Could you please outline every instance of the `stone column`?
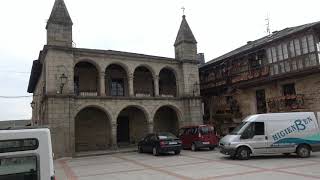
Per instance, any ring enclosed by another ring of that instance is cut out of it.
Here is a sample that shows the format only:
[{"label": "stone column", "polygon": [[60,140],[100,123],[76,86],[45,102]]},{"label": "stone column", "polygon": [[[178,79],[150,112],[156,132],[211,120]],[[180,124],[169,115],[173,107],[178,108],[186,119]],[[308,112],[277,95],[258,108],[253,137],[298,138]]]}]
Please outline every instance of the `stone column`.
[{"label": "stone column", "polygon": [[111,148],[113,149],[117,149],[118,148],[117,143],[117,122],[113,122],[111,125],[111,132],[112,146]]},{"label": "stone column", "polygon": [[155,97],[159,96],[159,77],[157,74],[154,78],[154,93]]},{"label": "stone column", "polygon": [[179,84],[179,80],[177,78],[176,83],[176,97],[179,97],[180,93]]},{"label": "stone column", "polygon": [[133,79],[134,78],[133,74],[129,74],[129,96],[132,96],[130,97],[134,96],[134,92]]},{"label": "stone column", "polygon": [[100,81],[99,86],[100,96],[106,96],[105,91],[105,72],[101,72],[99,78]]},{"label": "stone column", "polygon": [[147,126],[148,124],[148,133],[153,133],[154,131],[154,123],[152,122],[148,122]]}]

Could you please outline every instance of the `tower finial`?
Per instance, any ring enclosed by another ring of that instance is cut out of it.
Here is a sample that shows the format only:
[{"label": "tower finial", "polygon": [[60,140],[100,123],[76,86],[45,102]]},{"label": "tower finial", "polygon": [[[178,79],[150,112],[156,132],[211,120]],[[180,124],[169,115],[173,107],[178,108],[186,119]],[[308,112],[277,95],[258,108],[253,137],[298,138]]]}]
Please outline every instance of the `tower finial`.
[{"label": "tower finial", "polygon": [[183,5],[182,8],[181,8],[183,12],[183,17],[185,17],[185,7]]}]

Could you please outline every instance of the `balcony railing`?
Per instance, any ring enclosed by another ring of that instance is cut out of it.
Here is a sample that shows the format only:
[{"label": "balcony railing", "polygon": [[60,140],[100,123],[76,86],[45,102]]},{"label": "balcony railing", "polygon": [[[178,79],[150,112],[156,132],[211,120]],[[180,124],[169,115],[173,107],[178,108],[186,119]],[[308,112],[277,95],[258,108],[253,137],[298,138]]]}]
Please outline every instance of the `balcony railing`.
[{"label": "balcony railing", "polygon": [[275,97],[267,99],[267,103],[269,108],[269,112],[283,112],[298,111],[305,108],[304,101],[304,95],[300,94],[296,95],[291,95]]},{"label": "balcony railing", "polygon": [[79,94],[77,95],[82,96],[98,96],[98,92],[79,92]]},{"label": "balcony railing", "polygon": [[257,78],[262,77],[269,75],[269,66],[263,66],[265,67],[250,70],[236,75],[233,77],[232,77],[231,81],[232,83],[236,83],[241,81],[245,81]]},{"label": "balcony railing", "polygon": [[269,66],[264,66],[264,67],[252,69],[244,72],[239,73],[232,75],[228,75],[226,74],[222,77],[218,79],[214,79],[211,75],[210,78],[204,79],[206,78],[201,78],[205,81],[201,83],[200,88],[202,89],[206,89],[220,86],[225,85],[228,83],[232,83],[232,84],[244,81],[246,81],[259,78],[264,77],[269,75]]}]

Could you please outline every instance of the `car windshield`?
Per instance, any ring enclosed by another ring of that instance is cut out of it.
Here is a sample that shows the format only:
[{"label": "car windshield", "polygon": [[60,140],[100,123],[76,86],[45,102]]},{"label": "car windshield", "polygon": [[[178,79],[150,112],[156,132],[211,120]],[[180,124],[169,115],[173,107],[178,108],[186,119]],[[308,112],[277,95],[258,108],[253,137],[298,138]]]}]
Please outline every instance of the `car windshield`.
[{"label": "car windshield", "polygon": [[178,138],[174,135],[168,132],[160,132],[162,133],[158,133],[158,138],[161,140],[171,139],[175,139]]},{"label": "car windshield", "polygon": [[213,127],[211,126],[205,126],[207,127],[202,127],[200,128],[200,132],[202,135],[213,134]]},{"label": "car windshield", "polygon": [[243,122],[233,130],[230,134],[231,135],[239,135],[239,134],[241,130],[248,122]]}]

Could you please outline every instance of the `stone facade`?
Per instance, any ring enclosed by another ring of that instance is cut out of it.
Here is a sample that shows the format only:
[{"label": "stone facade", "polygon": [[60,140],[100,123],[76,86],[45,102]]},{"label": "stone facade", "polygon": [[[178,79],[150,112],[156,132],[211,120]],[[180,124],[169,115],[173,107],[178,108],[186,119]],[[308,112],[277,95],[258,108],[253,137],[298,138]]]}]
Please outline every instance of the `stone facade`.
[{"label": "stone facade", "polygon": [[[199,81],[198,63],[196,59],[196,41],[187,41],[192,33],[184,17],[177,39],[183,39],[174,45],[177,47],[193,45],[193,54],[186,57],[169,58],[123,52],[107,50],[98,50],[75,48],[71,47],[72,41],[72,22],[63,0],[56,0],[47,25],[48,43],[40,53],[39,58],[34,63],[29,83],[28,91],[34,95],[33,101],[35,105],[33,109],[32,120],[35,125],[44,126],[49,126],[52,134],[53,151],[56,157],[73,156],[79,151],[100,150],[117,147],[123,144],[136,144],[147,132],[160,131],[169,131],[175,134],[180,126],[202,123],[201,104]],[[189,54],[185,50],[180,48],[181,53]],[[181,33],[187,29],[187,33]],[[52,32],[59,33],[53,35]]]}]

